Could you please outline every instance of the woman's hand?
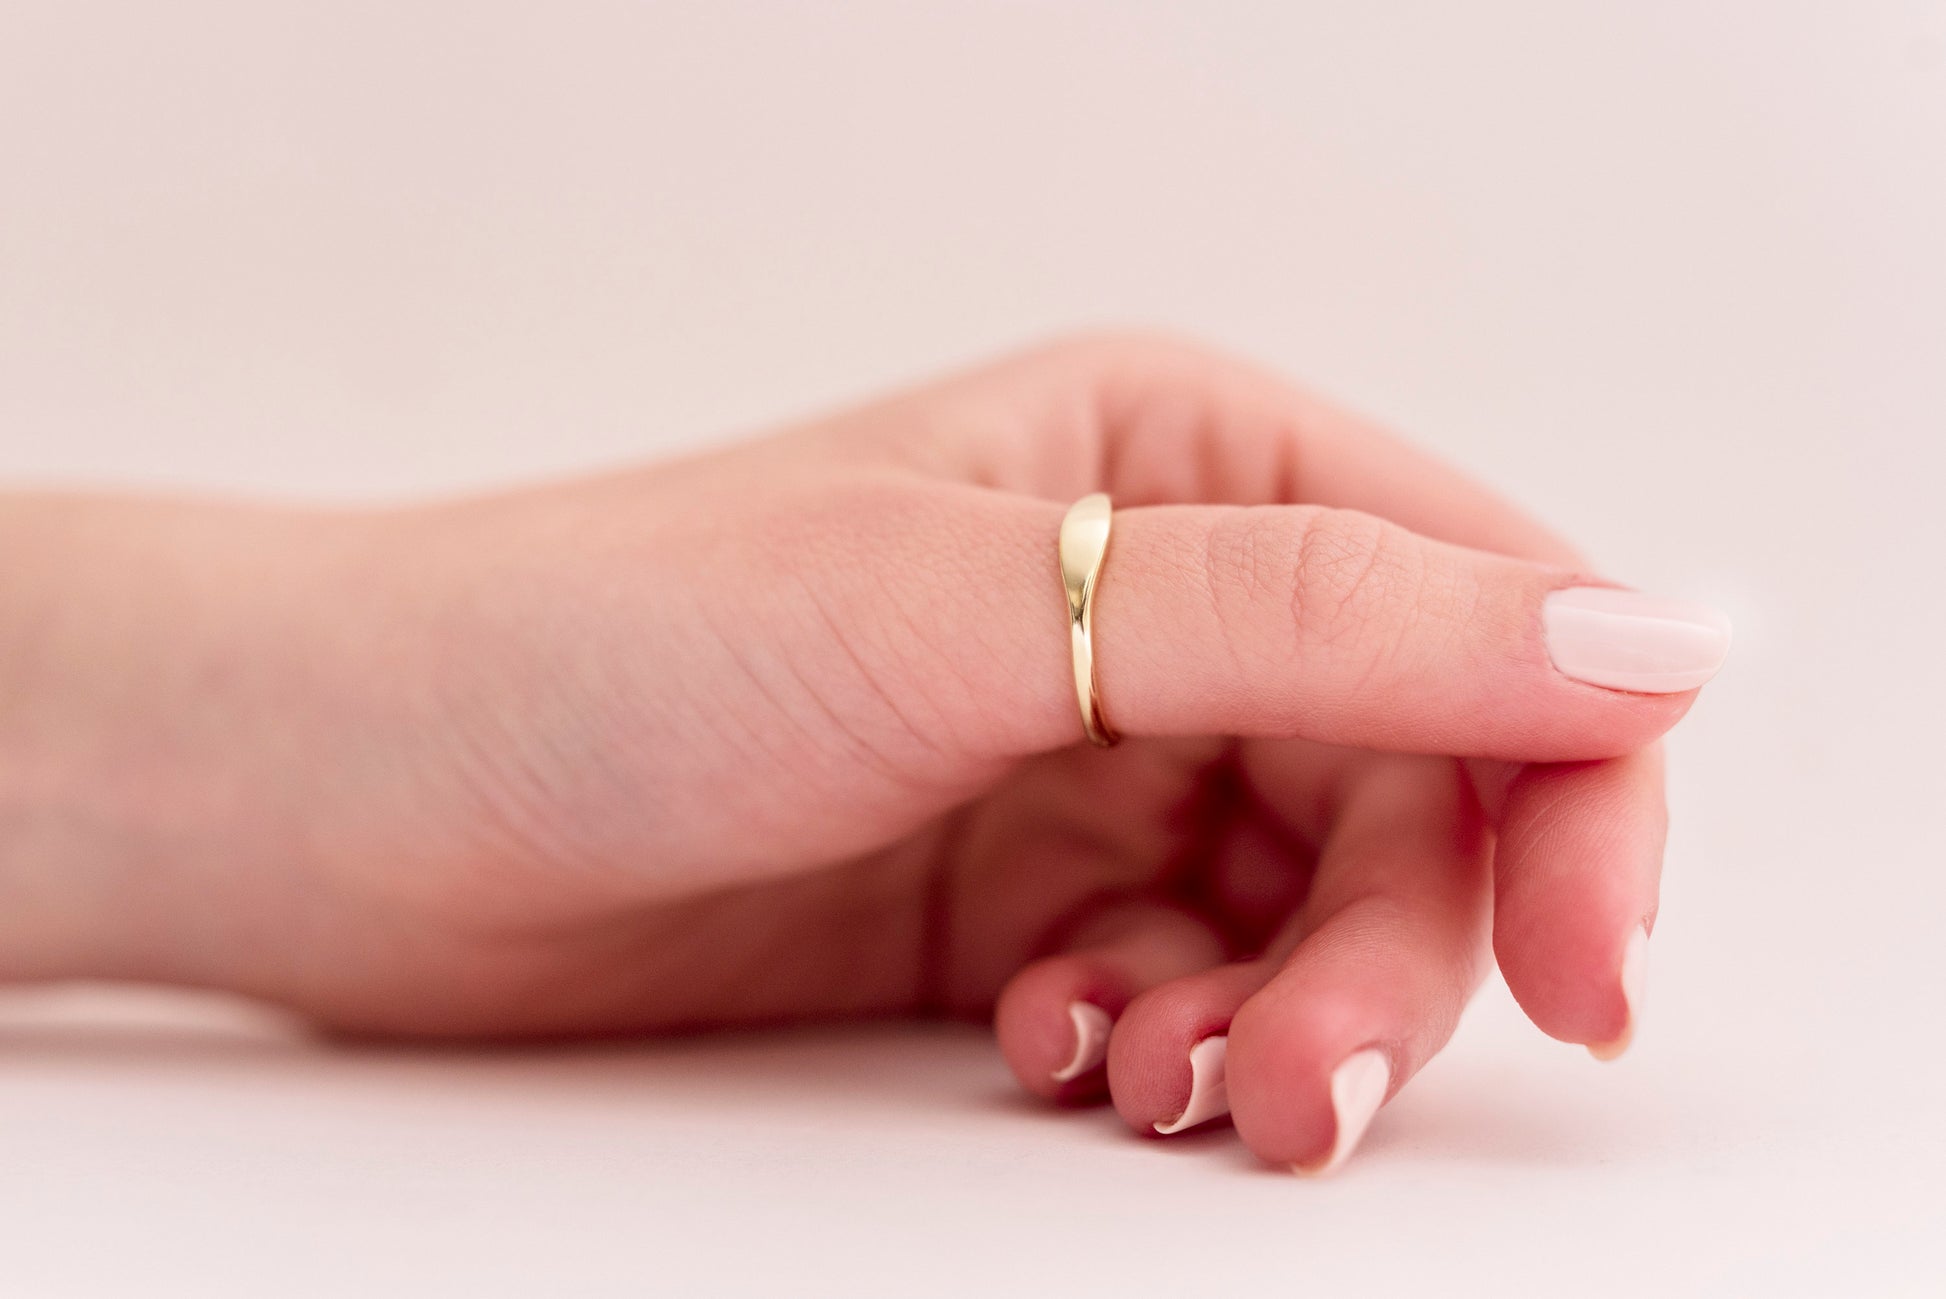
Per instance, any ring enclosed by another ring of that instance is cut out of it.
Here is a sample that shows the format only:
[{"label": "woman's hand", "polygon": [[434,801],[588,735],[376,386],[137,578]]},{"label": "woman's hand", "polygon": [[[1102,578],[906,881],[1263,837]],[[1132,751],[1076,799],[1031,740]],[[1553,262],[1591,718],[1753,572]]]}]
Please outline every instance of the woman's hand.
[{"label": "woman's hand", "polygon": [[[1606,1053],[1626,1043],[1660,863],[1664,796],[1655,745],[1722,660],[1728,628],[1707,610],[1640,597],[1559,593],[1597,585],[1567,546],[1455,473],[1261,372],[1167,341],[1101,338],[1050,348],[859,411],[696,460],[488,499],[359,515],[43,496],[1,507],[0,678],[0,882],[15,901],[0,924],[0,975],[142,977],[240,990],[346,1029],[431,1036],[632,1033],[860,1014],[995,1014],[1002,1051],[1029,1091],[1073,1102],[1106,1094],[1145,1133],[1224,1112],[1262,1158],[1316,1169],[1345,1154],[1375,1107],[1441,1048],[1492,954],[1543,1031]],[[1118,507],[1095,612],[1100,690],[1125,743],[1106,752],[1082,744],[1054,540],[1067,505],[1099,489]]]}]

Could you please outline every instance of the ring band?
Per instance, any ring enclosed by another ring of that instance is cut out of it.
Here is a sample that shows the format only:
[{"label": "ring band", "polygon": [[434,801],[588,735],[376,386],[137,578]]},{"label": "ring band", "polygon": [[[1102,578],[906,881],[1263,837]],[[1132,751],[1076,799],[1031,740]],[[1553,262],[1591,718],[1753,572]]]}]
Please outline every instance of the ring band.
[{"label": "ring band", "polygon": [[1092,639],[1093,602],[1110,537],[1112,506],[1108,494],[1096,493],[1081,498],[1067,512],[1060,529],[1058,547],[1060,568],[1067,599],[1074,680],[1081,717],[1088,740],[1100,747],[1111,747],[1119,738],[1106,720],[1095,675]]}]

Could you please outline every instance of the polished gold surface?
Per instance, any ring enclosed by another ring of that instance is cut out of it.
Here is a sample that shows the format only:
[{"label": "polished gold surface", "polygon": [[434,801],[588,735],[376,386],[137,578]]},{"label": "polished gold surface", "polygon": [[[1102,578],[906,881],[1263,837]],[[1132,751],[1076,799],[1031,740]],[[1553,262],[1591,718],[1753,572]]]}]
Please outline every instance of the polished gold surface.
[{"label": "polished gold surface", "polygon": [[1095,673],[1092,637],[1093,603],[1110,538],[1112,507],[1108,495],[1096,492],[1079,500],[1067,512],[1059,533],[1059,562],[1068,605],[1074,680],[1082,720],[1089,741],[1104,748],[1114,744],[1119,739],[1105,718]]}]

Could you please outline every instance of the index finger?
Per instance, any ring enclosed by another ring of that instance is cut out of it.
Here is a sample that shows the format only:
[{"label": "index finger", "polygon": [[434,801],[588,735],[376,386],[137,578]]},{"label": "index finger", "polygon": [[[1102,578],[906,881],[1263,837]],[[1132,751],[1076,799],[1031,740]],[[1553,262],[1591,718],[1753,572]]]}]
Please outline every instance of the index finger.
[{"label": "index finger", "polygon": [[961,480],[1066,502],[1093,491],[1108,491],[1122,507],[1156,504],[1316,504],[1377,514],[1429,538],[1572,569],[1586,566],[1575,548],[1500,495],[1439,458],[1264,367],[1181,340],[1148,334],[1103,334],[1042,346],[931,385],[844,421],[849,435],[897,458]]}]

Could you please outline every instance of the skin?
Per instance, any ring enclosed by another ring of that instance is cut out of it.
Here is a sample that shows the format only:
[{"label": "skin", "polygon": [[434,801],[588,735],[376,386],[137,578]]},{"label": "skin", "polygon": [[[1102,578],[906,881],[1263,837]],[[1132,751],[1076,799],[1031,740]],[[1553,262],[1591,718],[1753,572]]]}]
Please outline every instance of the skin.
[{"label": "skin", "polygon": [[[352,513],[203,501],[36,495],[0,501],[0,890],[0,978],[124,977],[227,989],[284,1004],[337,1031],[447,1038],[651,1033],[864,1015],[994,1016],[1001,1049],[1026,1089],[1064,1102],[1111,1099],[1138,1132],[1182,1110],[1194,1042],[1227,1029],[1237,1131],[1266,1161],[1315,1161],[1332,1147],[1329,1073],[1352,1050],[1381,1047],[1396,1091],[1443,1043],[1492,959],[1539,1028],[1569,1043],[1612,1044],[1630,1028],[1618,971],[1628,935],[1653,917],[1665,817],[1656,744],[1694,695],[1637,695],[1573,683],[1548,664],[1538,614],[1547,591],[1597,582],[1567,545],[1451,470],[1271,375],[1170,339],[1103,337],[1063,342],[836,417],[697,459],[484,498]],[[1095,609],[1102,695],[1125,742],[1106,752],[1082,744],[1053,542],[1067,504],[1095,489],[1114,495],[1116,527]],[[1075,1042],[1065,1007],[1079,997],[1117,1016],[1106,1067],[1054,1083]]]}]

